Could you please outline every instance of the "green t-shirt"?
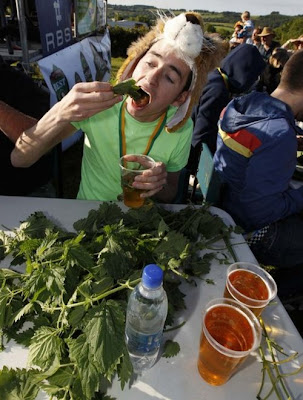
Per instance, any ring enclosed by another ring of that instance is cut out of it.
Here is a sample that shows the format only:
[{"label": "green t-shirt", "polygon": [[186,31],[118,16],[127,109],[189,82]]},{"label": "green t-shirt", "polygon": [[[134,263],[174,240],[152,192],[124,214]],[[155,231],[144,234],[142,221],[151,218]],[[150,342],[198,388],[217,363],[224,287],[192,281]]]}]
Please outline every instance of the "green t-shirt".
[{"label": "green t-shirt", "polygon": [[[101,112],[88,119],[73,124],[76,128],[80,129],[85,133],[85,137],[81,173],[81,181],[77,198],[81,199],[107,201],[116,201],[118,195],[122,193],[120,176],[119,161],[120,156],[119,137],[119,118],[121,103],[119,103],[107,110]],[[187,164],[190,148],[193,125],[190,118],[181,129],[172,133],[167,133],[164,128],[155,141],[148,155],[156,161],[162,161],[166,166],[168,172],[175,172],[180,170]],[[126,150],[127,154],[139,154],[145,151],[148,140],[157,124],[158,121],[148,122],[143,123],[136,120],[126,111],[125,120]],[[168,111],[168,119],[175,112],[175,108],[170,107]]]}]

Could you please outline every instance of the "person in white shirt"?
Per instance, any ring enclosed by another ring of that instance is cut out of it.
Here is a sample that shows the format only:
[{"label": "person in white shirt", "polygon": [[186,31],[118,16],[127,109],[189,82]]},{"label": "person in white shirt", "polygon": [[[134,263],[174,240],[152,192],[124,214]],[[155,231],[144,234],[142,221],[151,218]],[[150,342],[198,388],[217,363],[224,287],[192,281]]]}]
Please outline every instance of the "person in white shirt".
[{"label": "person in white shirt", "polygon": [[252,37],[253,32],[254,28],[254,25],[251,19],[250,18],[250,12],[248,11],[244,11],[241,16],[241,19],[244,25],[243,28],[243,30],[246,34],[246,43],[251,44],[253,44]]}]

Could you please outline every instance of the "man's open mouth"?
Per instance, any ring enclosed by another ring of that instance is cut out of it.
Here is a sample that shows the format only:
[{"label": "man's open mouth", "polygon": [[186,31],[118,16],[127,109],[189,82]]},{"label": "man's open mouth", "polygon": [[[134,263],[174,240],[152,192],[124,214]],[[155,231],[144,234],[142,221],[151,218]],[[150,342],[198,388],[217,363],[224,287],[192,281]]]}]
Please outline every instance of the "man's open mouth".
[{"label": "man's open mouth", "polygon": [[150,97],[149,93],[148,93],[141,88],[137,91],[137,93],[139,96],[137,97],[136,95],[136,99],[133,99],[133,100],[137,107],[143,107],[149,104],[150,102]]}]

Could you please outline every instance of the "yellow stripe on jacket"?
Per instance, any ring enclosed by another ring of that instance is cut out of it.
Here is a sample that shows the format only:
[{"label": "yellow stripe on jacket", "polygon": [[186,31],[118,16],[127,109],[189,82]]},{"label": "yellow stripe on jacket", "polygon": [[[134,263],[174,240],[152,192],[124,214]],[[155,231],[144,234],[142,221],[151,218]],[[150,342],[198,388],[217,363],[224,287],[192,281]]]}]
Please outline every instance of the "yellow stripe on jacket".
[{"label": "yellow stripe on jacket", "polygon": [[244,129],[238,131],[230,134],[222,130],[219,125],[219,133],[225,145],[231,149],[239,154],[243,155],[244,157],[249,158],[253,155],[254,150],[261,146],[262,142],[255,135],[248,131]]}]

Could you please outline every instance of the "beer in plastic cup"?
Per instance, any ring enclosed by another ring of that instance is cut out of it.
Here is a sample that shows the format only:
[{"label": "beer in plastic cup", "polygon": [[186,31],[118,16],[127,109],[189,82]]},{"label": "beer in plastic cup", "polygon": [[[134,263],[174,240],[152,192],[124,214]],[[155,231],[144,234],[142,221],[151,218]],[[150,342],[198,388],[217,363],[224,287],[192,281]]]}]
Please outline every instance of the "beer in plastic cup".
[{"label": "beer in plastic cup", "polygon": [[121,184],[123,191],[123,196],[124,204],[129,207],[134,208],[139,208],[145,203],[145,199],[140,196],[144,191],[144,190],[133,187],[133,183],[136,176],[143,173],[147,170],[154,167],[155,161],[150,157],[145,155],[135,154],[128,154],[120,158]]},{"label": "beer in plastic cup", "polygon": [[227,271],[227,275],[224,296],[226,298],[232,298],[240,302],[250,308],[251,311],[257,316],[259,316],[268,303],[277,295],[277,287],[275,282],[271,275],[262,268],[254,264],[246,262],[237,262],[230,265]]},{"label": "beer in plastic cup", "polygon": [[232,299],[221,298],[210,301],[207,305],[203,314],[202,329],[200,340],[200,345],[198,363],[198,369],[201,376],[205,381],[212,385],[222,385],[228,380],[245,358],[260,345],[262,330],[259,322],[257,318],[247,307]]}]

